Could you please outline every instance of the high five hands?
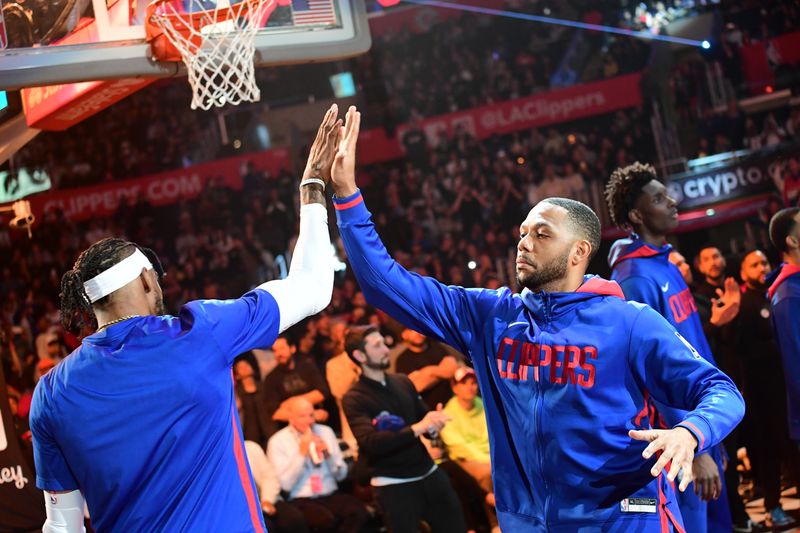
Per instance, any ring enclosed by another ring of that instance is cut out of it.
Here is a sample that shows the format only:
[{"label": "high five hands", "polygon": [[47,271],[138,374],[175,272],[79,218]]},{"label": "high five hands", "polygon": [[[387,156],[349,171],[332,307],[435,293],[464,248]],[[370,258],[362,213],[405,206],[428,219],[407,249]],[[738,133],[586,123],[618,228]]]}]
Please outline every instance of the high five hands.
[{"label": "high five hands", "polygon": [[347,110],[344,126],[340,127],[338,151],[336,152],[331,174],[332,187],[337,197],[342,198],[353,195],[357,190],[355,178],[356,148],[360,128],[361,116],[354,105]]},{"label": "high five hands", "polygon": [[307,163],[302,177],[303,182],[315,179],[321,180],[326,185],[331,181],[331,170],[339,145],[342,120],[338,118],[338,104],[333,104],[327,111],[318,129],[315,139],[310,148]]}]

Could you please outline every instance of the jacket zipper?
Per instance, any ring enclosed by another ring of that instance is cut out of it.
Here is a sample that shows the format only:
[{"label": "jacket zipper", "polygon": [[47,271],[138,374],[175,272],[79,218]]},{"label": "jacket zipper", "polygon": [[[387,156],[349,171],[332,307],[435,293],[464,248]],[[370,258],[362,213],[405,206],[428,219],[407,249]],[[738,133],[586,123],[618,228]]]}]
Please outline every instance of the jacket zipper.
[{"label": "jacket zipper", "polygon": [[[542,374],[538,383],[536,382],[534,408],[536,413],[535,422],[535,430],[538,441],[536,448],[539,461],[539,466],[545,490],[545,499],[543,503],[543,511],[545,527],[547,527],[548,519],[548,515],[549,489],[546,475],[545,474],[542,449],[543,445],[543,437],[541,429],[542,425],[541,420],[543,408],[543,391],[544,375]],[[543,297],[543,304],[545,322],[544,326],[548,326],[550,321],[550,295],[544,292]],[[539,331],[544,332],[543,326]]]}]

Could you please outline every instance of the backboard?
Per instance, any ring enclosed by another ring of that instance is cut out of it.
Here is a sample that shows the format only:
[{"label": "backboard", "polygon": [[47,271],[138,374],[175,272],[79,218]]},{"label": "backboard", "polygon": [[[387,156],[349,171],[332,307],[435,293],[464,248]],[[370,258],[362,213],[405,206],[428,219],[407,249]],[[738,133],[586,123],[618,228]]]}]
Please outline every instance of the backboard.
[{"label": "backboard", "polygon": [[[160,62],[153,60],[142,22],[146,3],[139,0],[41,0],[37,2],[14,0],[0,0],[3,16],[0,22],[0,53],[0,89],[15,89],[58,84],[102,80],[169,77],[182,74],[182,63]],[[371,43],[364,0],[291,0],[290,5],[276,7],[256,37],[256,66],[263,66],[317,62],[347,58],[367,51]]]}]

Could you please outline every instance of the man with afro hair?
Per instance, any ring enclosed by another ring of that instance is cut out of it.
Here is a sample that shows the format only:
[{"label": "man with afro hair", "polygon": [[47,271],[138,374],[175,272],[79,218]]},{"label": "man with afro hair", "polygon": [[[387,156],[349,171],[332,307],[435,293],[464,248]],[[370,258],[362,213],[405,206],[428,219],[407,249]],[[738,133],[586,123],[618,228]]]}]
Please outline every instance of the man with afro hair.
[{"label": "man with afro hair", "polygon": [[[669,321],[685,341],[692,346],[698,355],[716,366],[693,296],[678,268],[669,261],[669,255],[673,248],[666,240],[666,235],[678,226],[677,202],[669,196],[667,189],[657,176],[654,166],[637,162],[613,172],[604,190],[612,221],[619,227],[629,233],[628,237],[614,242],[609,255],[609,264],[612,269],[612,279],[619,283],[627,299],[649,305]],[[696,456],[693,464],[694,490],[677,494],[687,531],[697,532],[730,530],[730,514],[724,504],[723,523],[710,524],[712,515],[718,514],[707,507],[706,502],[716,500],[723,495],[721,451],[717,446],[708,452]],[[672,427],[683,419],[686,413],[657,404],[657,412],[652,421],[655,426]],[[715,306],[713,321],[720,322],[733,319],[738,311],[738,288],[732,287],[734,294],[728,296],[727,308]],[[719,504],[726,503],[723,497]]]}]

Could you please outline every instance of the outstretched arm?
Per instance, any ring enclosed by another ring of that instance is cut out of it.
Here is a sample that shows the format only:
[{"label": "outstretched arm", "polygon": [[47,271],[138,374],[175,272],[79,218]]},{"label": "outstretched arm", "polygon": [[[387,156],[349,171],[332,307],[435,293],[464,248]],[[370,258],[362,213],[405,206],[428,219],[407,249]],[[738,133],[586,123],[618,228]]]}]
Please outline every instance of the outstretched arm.
[{"label": "outstretched arm", "polygon": [[348,112],[339,152],[333,165],[332,182],[335,194],[334,200],[340,232],[354,273],[368,301],[408,327],[454,346],[462,353],[469,354],[475,333],[481,331],[484,325],[484,318],[501,300],[502,292],[447,286],[433,279],[409,272],[391,258],[376,232],[355,181],[355,147],[361,115],[352,107]]},{"label": "outstretched arm", "polygon": [[325,203],[325,186],[330,182],[331,166],[338,147],[341,122],[337,117],[338,109],[335,103],[326,113],[310,151],[308,160],[300,186],[301,207],[300,212],[300,230],[287,279],[270,281],[258,287],[270,293],[276,300],[280,313],[279,331],[283,331],[308,316],[318,313],[330,303],[333,286],[333,265],[330,239],[327,222],[328,218]]}]

